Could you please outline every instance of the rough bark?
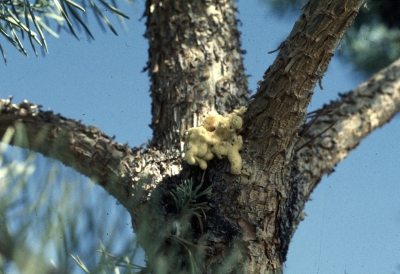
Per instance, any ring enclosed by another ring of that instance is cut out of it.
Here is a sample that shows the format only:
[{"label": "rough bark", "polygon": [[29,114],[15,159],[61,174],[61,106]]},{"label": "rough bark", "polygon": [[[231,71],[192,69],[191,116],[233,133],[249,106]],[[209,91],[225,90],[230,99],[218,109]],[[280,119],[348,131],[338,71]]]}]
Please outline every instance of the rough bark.
[{"label": "rough bark", "polygon": [[298,209],[293,225],[296,226],[302,220],[301,212],[310,195],[325,174],[330,174],[334,169],[335,165],[342,161],[349,153],[353,149],[374,130],[386,124],[400,111],[400,58],[388,67],[382,70],[365,82],[361,83],[355,90],[344,94],[340,94],[340,99],[332,102],[317,111],[318,115],[302,127],[304,132],[295,147],[295,157],[292,163],[292,168],[296,170],[295,174],[291,179],[291,184],[295,184],[298,189],[297,205]]},{"label": "rough bark", "polygon": [[87,127],[74,120],[65,118],[58,114],[56,115],[49,111],[41,111],[39,106],[25,101],[18,105],[12,104],[11,99],[2,99],[0,102],[0,130],[3,135],[9,127],[16,129],[10,144],[33,150],[41,153],[46,156],[56,159],[73,168],[80,173],[87,176],[97,182],[102,186],[112,195],[118,197],[122,204],[126,206],[127,200],[127,194],[123,184],[116,183],[120,173],[118,166],[125,155],[132,153],[129,147],[117,144],[109,137],[100,131],[95,127]]},{"label": "rough bark", "polygon": [[67,166],[74,168],[77,172],[90,178],[106,190],[131,212],[137,212],[132,207],[131,194],[137,187],[140,177],[145,177],[151,174],[151,180],[141,192],[141,200],[146,200],[148,196],[156,186],[156,182],[161,181],[162,177],[167,175],[171,176],[177,174],[180,168],[180,155],[170,152],[164,153],[144,147],[132,147],[114,142],[112,137],[107,136],[94,126],[86,126],[72,119],[65,118],[59,114],[55,114],[51,111],[42,111],[38,105],[25,101],[20,104],[13,104],[11,99],[0,99],[0,137],[1,139],[10,127],[14,132],[9,144],[29,149],[60,161]]},{"label": "rough bark", "polygon": [[298,143],[296,149],[296,157],[303,160],[298,162],[301,174],[307,178],[308,183],[306,195],[309,196],[311,192],[324,174],[329,174],[337,163],[341,162],[348,154],[351,150],[357,147],[360,142],[374,130],[384,125],[392,119],[394,115],[400,111],[400,58],[388,67],[382,70],[365,82],[361,83],[355,90],[340,95],[340,99],[332,102],[318,111],[323,114],[316,117],[316,119],[311,121],[312,125]]},{"label": "rough bark", "polygon": [[290,165],[298,131],[305,117],[306,109],[311,98],[316,81],[322,78],[334,53],[335,47],[355,18],[362,1],[335,1],[322,0],[318,1],[310,1],[303,7],[304,11],[286,40],[279,46],[280,52],[275,61],[266,72],[258,90],[250,104],[245,119],[243,159],[243,174],[236,184],[228,185],[228,193],[238,193],[233,197],[221,201],[224,212],[228,217],[237,221],[242,230],[249,235],[246,240],[249,259],[245,268],[247,273],[267,273],[281,268],[286,256],[288,241],[287,236],[292,234],[293,212],[296,208],[295,199],[298,190],[290,184]]},{"label": "rough bark", "polygon": [[[204,175],[198,168],[182,165],[180,156],[181,136],[187,128],[198,125],[211,109],[223,113],[248,103],[246,78],[243,67],[233,1],[148,1],[146,8],[148,30],[146,34],[150,42],[148,69],[151,77],[152,114],[153,148],[130,148],[116,143],[96,129],[48,112],[43,112],[31,104],[12,105],[10,101],[1,100],[0,131],[2,137],[9,126],[25,125],[28,142],[18,142],[15,137],[13,144],[28,148],[57,159],[95,180],[119,200],[131,213],[135,230],[149,258],[149,270],[157,271],[162,269],[166,261],[176,267],[172,270],[164,267],[165,273],[190,270],[187,253],[188,246],[198,251],[199,272],[214,273],[221,271],[236,273],[281,273],[289,242],[302,215],[301,211],[312,190],[323,176],[371,131],[387,122],[399,109],[399,62],[353,92],[342,96],[341,100],[324,107],[323,112],[304,134],[305,111],[316,83],[326,70],[336,45],[353,20],[362,1],[348,0],[337,1],[313,0],[308,3],[287,40],[282,44],[276,61],[267,71],[257,93],[250,103],[243,134],[245,142],[242,154],[244,161],[241,177],[228,174],[229,162],[213,160]],[[176,211],[170,193],[182,179],[190,178],[198,183],[204,177],[204,187],[212,186],[213,192],[207,201],[210,208],[206,217],[186,219],[188,234],[178,236],[176,222],[182,225],[186,222]],[[320,137],[312,139],[332,124]],[[302,137],[296,140],[300,128]]]},{"label": "rough bark", "polygon": [[212,110],[216,110],[220,113],[231,112],[235,107],[247,104],[249,91],[247,85],[247,77],[244,72],[239,37],[239,32],[237,28],[236,10],[233,0],[223,1],[183,1],[147,0],[146,4],[147,30],[145,35],[149,41],[149,56],[148,67],[151,83],[153,144],[160,148],[165,149],[181,148],[182,137],[187,129],[200,125],[205,116]]},{"label": "rough bark", "polygon": [[[395,114],[400,112],[400,58],[390,66],[380,72],[351,92],[342,95],[340,100],[334,101],[316,112],[325,111],[316,120],[312,120],[302,126],[299,139],[295,148],[295,156],[292,166],[293,170],[290,182],[292,189],[291,198],[294,206],[290,210],[292,217],[290,235],[286,235],[286,243],[288,244],[298,224],[303,219],[302,210],[310,194],[324,174],[329,174],[337,163],[344,159],[351,149],[355,148],[359,142],[375,129],[382,126],[389,121]],[[16,121],[22,124],[32,124],[27,128],[47,128],[54,127],[65,130],[67,128],[62,126],[63,122],[56,126],[54,121],[74,121],[48,112],[42,112],[32,104],[24,103],[10,107],[10,100],[2,100],[0,116],[0,136],[4,136],[6,126]],[[165,171],[168,164],[167,159],[174,159],[173,156],[164,156],[159,152],[142,149],[140,155],[147,158],[140,158],[140,161],[133,161],[125,162],[123,158],[119,159],[126,168],[119,172],[126,173],[130,172],[130,178],[131,182],[137,182],[142,174],[154,174],[154,181],[142,196],[144,204],[154,187],[162,180],[161,171]],[[30,141],[26,143],[16,142],[12,144],[28,148],[59,160],[65,164],[71,166],[70,157],[60,157],[68,154],[65,150],[58,157],[44,149],[34,145],[34,142]],[[212,174],[214,169],[221,169],[221,165],[228,168],[225,162],[217,162],[207,174],[208,180],[220,180],[220,176]],[[230,227],[230,223],[226,221],[213,230],[222,230],[226,234],[234,235],[235,231]],[[47,140],[57,140],[56,130],[50,130]],[[124,203],[125,194],[118,196],[116,191],[112,193],[120,203]],[[30,131],[27,135],[28,139],[36,140],[37,132]],[[131,213],[138,216],[143,208],[130,208]],[[277,228],[284,232],[289,223],[281,222]],[[85,165],[79,163],[85,157],[77,157],[74,162],[74,166]],[[169,175],[178,174],[178,156],[174,162],[175,172]],[[75,125],[69,128],[72,132],[65,135],[69,136],[81,126]],[[243,238],[255,235],[244,231]],[[217,237],[214,235],[216,241],[221,241],[225,235]],[[215,193],[224,193],[222,189],[215,188]],[[84,168],[75,168],[79,172],[84,172]],[[85,147],[84,142],[77,147]],[[126,181],[116,183],[125,185]],[[48,117],[44,120],[38,118]],[[51,148],[52,144],[46,147]],[[64,149],[70,146],[63,146]],[[307,131],[303,135],[302,131]]]}]

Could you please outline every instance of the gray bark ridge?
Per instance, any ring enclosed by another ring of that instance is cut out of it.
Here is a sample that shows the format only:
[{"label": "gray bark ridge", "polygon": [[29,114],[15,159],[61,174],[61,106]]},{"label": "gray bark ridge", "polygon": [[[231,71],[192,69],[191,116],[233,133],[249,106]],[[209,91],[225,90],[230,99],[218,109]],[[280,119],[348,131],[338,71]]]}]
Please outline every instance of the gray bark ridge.
[{"label": "gray bark ridge", "polygon": [[292,165],[294,172],[290,184],[295,185],[298,191],[296,215],[292,226],[296,227],[303,217],[301,213],[312,192],[325,174],[330,174],[338,163],[345,159],[352,149],[356,148],[360,142],[372,132],[388,123],[400,110],[400,58],[386,68],[380,71],[352,91],[340,95],[340,99],[334,101],[317,111],[318,115],[303,126],[303,130],[295,148],[295,155]]},{"label": "gray bark ridge", "polygon": [[[151,180],[144,191],[139,192],[143,195],[139,200],[146,200],[155,187],[157,182],[161,181],[163,176],[178,174],[180,167],[180,152],[162,152],[146,147],[130,147],[126,144],[122,144],[115,142],[113,137],[109,137],[94,126],[86,126],[79,122],[62,116],[51,111],[41,111],[41,106],[25,101],[19,104],[12,104],[12,98],[7,99],[0,99],[0,135],[2,139],[7,132],[12,131],[9,143],[24,148],[40,153],[47,157],[53,158],[74,169],[79,173],[88,177],[101,186],[113,196],[132,213],[131,195],[135,190],[141,177],[147,177],[151,174]],[[167,161],[170,168],[165,168]]]},{"label": "gray bark ridge", "polygon": [[249,92],[243,64],[242,53],[237,25],[236,10],[233,0],[223,1],[174,1],[167,3],[161,0],[147,0],[145,13],[147,30],[145,35],[149,41],[149,59],[147,68],[151,81],[152,115],[153,145],[163,149],[181,149],[184,134],[189,128],[199,126],[209,111],[216,111],[222,114],[232,112],[233,108],[247,105]]},{"label": "gray bark ridge", "polygon": [[[280,273],[290,239],[302,217],[301,211],[310,193],[324,174],[329,173],[337,162],[341,161],[368,133],[390,120],[399,110],[399,61],[336,102],[324,107],[324,111],[297,141],[297,134],[305,115],[305,110],[312,95],[312,89],[326,70],[337,42],[351,23],[362,1],[321,1],[309,1],[288,38],[282,45],[277,60],[267,71],[259,90],[250,104],[247,116],[247,125],[243,133],[245,141],[242,155],[245,161],[241,176],[234,177],[228,173],[226,164],[218,162],[207,171],[213,186],[212,202],[217,205],[226,219],[241,228],[242,238],[236,242],[245,245],[244,268],[247,273]],[[147,213],[146,205],[152,194],[166,178],[181,174],[181,163],[180,150],[173,139],[185,129],[200,123],[202,114],[214,109],[226,111],[248,102],[246,98],[247,86],[241,82],[244,76],[240,73],[239,85],[228,89],[231,93],[223,93],[222,99],[205,103],[199,116],[196,110],[198,102],[189,98],[209,98],[200,96],[204,90],[194,87],[188,81],[192,76],[197,84],[208,83],[207,71],[199,66],[192,72],[182,72],[184,81],[173,84],[178,89],[171,89],[171,74],[166,69],[190,68],[191,64],[180,63],[179,56],[186,52],[183,46],[170,55],[154,57],[161,44],[150,48],[153,101],[160,96],[174,111],[170,114],[179,113],[179,117],[173,122],[190,120],[183,126],[178,126],[170,121],[161,122],[157,119],[166,115],[165,111],[153,110],[153,130],[158,131],[153,140],[157,148],[132,148],[117,143],[94,127],[87,127],[71,119],[40,110],[39,106],[26,102],[17,105],[6,99],[0,101],[0,133],[3,137],[9,127],[24,128],[26,135],[25,139],[12,138],[11,144],[34,150],[59,160],[97,182],[127,208],[134,218],[134,227],[139,226],[140,216]],[[198,11],[205,14],[205,22],[211,24],[219,12],[206,14],[213,5],[185,7],[180,1],[169,14],[176,16],[185,11],[182,17],[171,18],[180,22],[190,21],[187,26],[201,27],[202,19],[191,21],[191,12]],[[147,12],[151,24],[157,24],[155,16],[160,14],[166,7],[160,7],[161,1],[148,1]],[[171,104],[176,98],[167,94],[171,90],[188,91],[183,98],[189,105]],[[160,38],[166,44],[171,38],[170,32],[164,40],[153,33],[164,34],[152,25],[150,39]],[[217,94],[218,87],[228,87],[214,79],[208,94]],[[232,249],[227,242],[223,243],[214,235],[215,242],[227,250]],[[228,100],[229,96],[235,96],[239,86],[246,86],[236,99]],[[221,11],[225,4],[233,7],[233,3],[220,1],[217,11]],[[175,31],[176,37],[185,37],[185,30]],[[237,62],[236,69],[230,75],[236,75],[242,65]],[[140,179],[150,177],[146,185],[140,185]],[[233,24],[230,15],[220,20]],[[140,200],[141,207],[134,207],[133,199]],[[190,45],[188,52],[199,50],[195,45]],[[163,67],[167,76],[166,80],[161,78]],[[207,66],[212,73],[216,63]],[[165,134],[164,128],[172,131],[173,135]],[[229,84],[236,85],[234,80],[227,80]],[[177,148],[172,150],[162,149],[171,146]],[[185,41],[179,41],[177,45],[186,45]],[[43,137],[49,145],[43,146]],[[207,53],[207,49],[201,49],[202,54]],[[220,51],[228,50],[221,46]],[[159,93],[161,86],[164,93]],[[227,100],[227,105],[220,107]],[[173,60],[175,65],[169,65]]]}]

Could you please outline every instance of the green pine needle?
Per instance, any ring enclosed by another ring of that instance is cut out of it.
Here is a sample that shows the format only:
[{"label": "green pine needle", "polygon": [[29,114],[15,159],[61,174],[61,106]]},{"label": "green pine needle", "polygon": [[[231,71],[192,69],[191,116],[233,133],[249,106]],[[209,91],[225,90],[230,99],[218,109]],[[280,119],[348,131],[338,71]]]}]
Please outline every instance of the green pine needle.
[{"label": "green pine needle", "polygon": [[[45,38],[45,34],[49,34],[58,38],[57,32],[61,29],[66,27],[73,36],[78,37],[75,31],[76,26],[80,27],[94,40],[93,36],[87,25],[84,15],[86,11],[84,7],[91,9],[101,18],[100,24],[105,25],[117,36],[117,32],[101,9],[97,6],[95,2],[99,2],[112,14],[118,18],[123,28],[125,29],[125,25],[121,18],[129,19],[129,17],[117,8],[114,0],[18,0],[11,1],[7,0],[0,0],[0,34],[18,50],[27,56],[23,41],[26,36],[32,49],[37,57],[36,46],[43,46],[48,53],[47,43]],[[52,29],[49,21],[55,21],[58,26],[56,27],[57,31]],[[5,63],[7,63],[2,46],[0,50]]]},{"label": "green pine needle", "polygon": [[208,209],[207,202],[200,202],[202,203],[197,202],[198,199],[212,192],[212,188],[211,186],[199,193],[200,188],[201,189],[203,182],[202,182],[193,190],[193,183],[192,179],[188,180],[182,180],[182,184],[178,185],[176,189],[171,194],[175,202],[176,207],[178,212],[188,211],[197,216],[201,216],[198,213],[199,211]]}]

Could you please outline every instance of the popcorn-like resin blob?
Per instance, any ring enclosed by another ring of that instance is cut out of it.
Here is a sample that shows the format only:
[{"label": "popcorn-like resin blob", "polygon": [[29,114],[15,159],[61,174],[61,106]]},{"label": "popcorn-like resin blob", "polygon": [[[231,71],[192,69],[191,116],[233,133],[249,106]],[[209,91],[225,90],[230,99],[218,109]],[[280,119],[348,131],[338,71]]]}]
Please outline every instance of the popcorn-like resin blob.
[{"label": "popcorn-like resin blob", "polygon": [[230,114],[223,116],[215,112],[211,112],[204,120],[202,126],[189,129],[185,134],[185,160],[192,165],[199,165],[201,169],[205,170],[207,167],[207,161],[212,160],[215,154],[220,159],[227,157],[231,165],[231,174],[241,174],[242,163],[242,159],[239,153],[242,147],[243,143],[242,137],[236,134],[241,129],[243,122],[241,117],[247,108],[243,107]]}]

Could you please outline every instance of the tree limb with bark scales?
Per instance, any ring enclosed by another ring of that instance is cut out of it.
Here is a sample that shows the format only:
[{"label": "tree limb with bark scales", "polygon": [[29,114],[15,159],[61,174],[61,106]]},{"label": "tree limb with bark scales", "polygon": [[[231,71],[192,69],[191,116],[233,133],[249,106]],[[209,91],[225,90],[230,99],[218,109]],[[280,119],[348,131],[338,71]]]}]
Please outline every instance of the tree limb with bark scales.
[{"label": "tree limb with bark scales", "polygon": [[[311,0],[302,7],[303,11],[286,40],[278,47],[279,53],[275,61],[266,71],[256,93],[250,97],[243,62],[234,1],[175,1],[147,0],[145,13],[147,30],[145,35],[150,44],[147,68],[151,82],[153,140],[147,146],[131,147],[117,143],[98,129],[43,109],[29,101],[14,105],[11,99],[1,99],[0,104],[0,127],[1,137],[11,130],[25,132],[26,139],[11,138],[10,144],[26,148],[58,160],[90,178],[118,200],[132,216],[133,228],[149,261],[143,273],[281,273],[291,239],[303,215],[304,205],[323,176],[330,173],[336,165],[370,133],[388,122],[400,109],[400,60],[395,62],[349,92],[340,95],[340,99],[325,105],[311,116],[306,116],[306,109],[312,97],[315,84],[322,79],[338,43],[354,21],[363,0]],[[241,107],[247,107],[239,133],[243,141],[240,153],[242,164],[239,176],[230,172],[231,164],[226,157],[210,157],[204,171],[197,165],[189,165],[183,159],[185,132],[200,125],[211,111],[226,115]],[[188,202],[177,211],[176,202],[181,198]]]}]

